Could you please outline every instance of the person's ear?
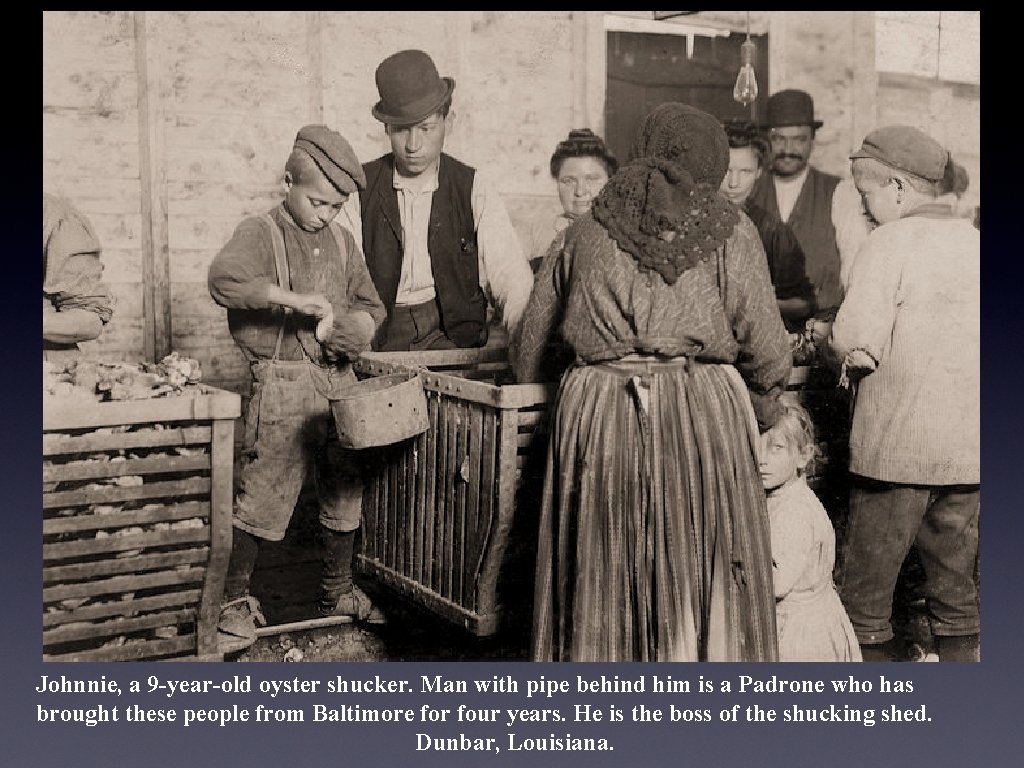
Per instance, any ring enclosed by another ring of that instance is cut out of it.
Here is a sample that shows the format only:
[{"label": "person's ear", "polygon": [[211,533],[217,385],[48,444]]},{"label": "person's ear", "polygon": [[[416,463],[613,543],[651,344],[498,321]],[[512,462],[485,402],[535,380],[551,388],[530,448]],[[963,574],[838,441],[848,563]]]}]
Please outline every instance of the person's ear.
[{"label": "person's ear", "polygon": [[902,203],[903,199],[903,195],[904,189],[902,180],[896,177],[892,177],[889,182],[895,186],[896,190],[896,202],[898,205]]},{"label": "person's ear", "polygon": [[446,136],[454,130],[456,119],[456,114],[455,110],[450,108],[448,113],[444,119],[445,126]]},{"label": "person's ear", "polygon": [[285,192],[289,192],[292,187],[294,183],[294,179],[290,170],[285,172],[282,182],[282,186]]}]

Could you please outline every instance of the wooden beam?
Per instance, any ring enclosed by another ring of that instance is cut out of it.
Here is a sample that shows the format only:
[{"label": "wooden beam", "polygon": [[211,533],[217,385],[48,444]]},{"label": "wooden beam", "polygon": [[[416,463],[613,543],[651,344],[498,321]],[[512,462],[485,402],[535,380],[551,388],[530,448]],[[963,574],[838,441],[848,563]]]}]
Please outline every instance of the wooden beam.
[{"label": "wooden beam", "polygon": [[324,22],[322,11],[308,11],[306,15],[307,45],[309,52],[309,68],[307,85],[309,93],[309,107],[311,123],[324,124],[325,111],[323,49],[323,36],[322,29]]},{"label": "wooden beam", "polygon": [[853,102],[849,111],[850,117],[850,134],[848,144],[851,151],[856,151],[865,135],[877,126],[878,75],[875,62],[875,11],[854,11],[851,25],[853,38]]},{"label": "wooden beam", "polygon": [[585,52],[586,70],[586,80],[585,84],[586,96],[587,124],[599,135],[604,136],[606,131],[605,120],[605,101],[607,85],[607,33],[604,27],[602,11],[590,11],[585,13],[586,29],[586,47]]},{"label": "wooden beam", "polygon": [[[467,41],[473,37],[473,12],[446,12],[444,18],[444,42],[448,50],[454,53],[454,66],[452,74],[457,83],[465,83],[474,68],[474,62],[471,62],[467,50]],[[457,146],[466,147],[474,146],[474,121],[470,116],[470,109],[467,105],[461,117],[457,107],[453,108],[456,118]],[[453,103],[458,103],[460,98],[457,90]],[[465,105],[469,103],[466,100],[461,102]],[[461,154],[456,150],[456,155]],[[467,98],[463,94],[462,99]]]},{"label": "wooden beam", "polygon": [[166,146],[162,85],[162,70],[158,45],[153,44],[152,20],[144,10],[134,13],[136,61],[138,84],[139,144],[142,228],[142,273],[144,334],[143,343],[145,360],[157,361],[169,353],[172,346],[170,296]]},{"label": "wooden beam", "polygon": [[588,33],[587,26],[587,11],[571,11],[572,36],[571,40],[572,62],[570,74],[572,83],[571,127],[591,127],[588,122],[588,100],[587,85],[590,73],[588,69],[587,52]]}]

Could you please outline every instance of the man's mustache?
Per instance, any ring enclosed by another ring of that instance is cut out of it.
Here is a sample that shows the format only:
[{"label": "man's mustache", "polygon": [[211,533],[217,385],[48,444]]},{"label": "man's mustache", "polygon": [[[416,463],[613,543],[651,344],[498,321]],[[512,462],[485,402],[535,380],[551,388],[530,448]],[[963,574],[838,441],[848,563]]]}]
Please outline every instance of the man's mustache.
[{"label": "man's mustache", "polygon": [[787,159],[802,160],[804,156],[797,154],[776,154],[775,157],[776,160]]}]

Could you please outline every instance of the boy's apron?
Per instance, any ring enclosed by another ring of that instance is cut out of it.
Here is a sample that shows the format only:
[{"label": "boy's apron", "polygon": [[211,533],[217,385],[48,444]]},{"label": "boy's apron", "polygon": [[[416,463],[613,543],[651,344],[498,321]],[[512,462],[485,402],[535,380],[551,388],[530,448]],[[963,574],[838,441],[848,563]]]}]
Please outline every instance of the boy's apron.
[{"label": "boy's apron", "polygon": [[[336,441],[330,402],[343,389],[357,380],[350,366],[320,365],[317,361],[320,355],[319,343],[311,330],[300,328],[295,330],[305,358],[298,360],[279,360],[289,313],[286,309],[279,329],[272,358],[251,363],[252,391],[246,414],[243,449],[250,459],[242,468],[241,490],[236,508],[236,525],[264,538],[277,541],[283,538],[308,470],[312,466],[322,525],[333,530],[346,531],[358,528],[361,515],[362,484],[358,466]],[[283,290],[292,290],[282,234],[269,213],[260,216],[270,228],[278,283]],[[339,248],[342,244],[337,232],[332,229]]]}]

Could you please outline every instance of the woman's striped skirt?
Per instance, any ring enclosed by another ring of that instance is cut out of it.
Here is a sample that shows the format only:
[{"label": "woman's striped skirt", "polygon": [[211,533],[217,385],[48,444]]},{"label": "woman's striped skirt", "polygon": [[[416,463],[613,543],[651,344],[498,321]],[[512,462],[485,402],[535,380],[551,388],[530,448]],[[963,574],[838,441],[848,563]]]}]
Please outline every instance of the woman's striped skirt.
[{"label": "woman's striped skirt", "polygon": [[749,398],[736,383],[738,376],[731,366],[688,363],[681,359],[665,363],[619,362],[571,367],[562,378],[551,432],[542,504],[535,586],[533,656],[536,660],[596,661],[777,660],[777,648],[767,508],[756,464]]}]

